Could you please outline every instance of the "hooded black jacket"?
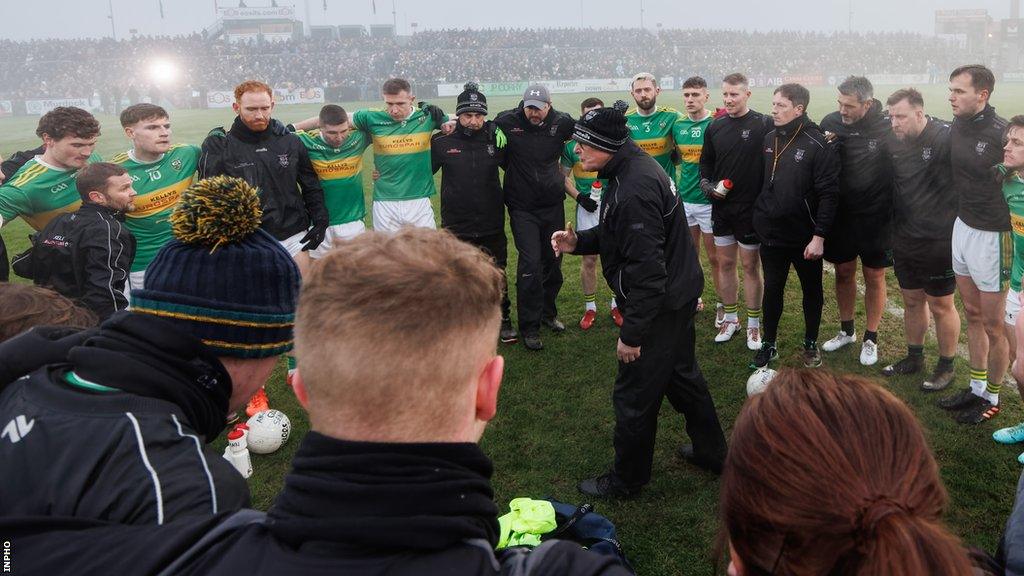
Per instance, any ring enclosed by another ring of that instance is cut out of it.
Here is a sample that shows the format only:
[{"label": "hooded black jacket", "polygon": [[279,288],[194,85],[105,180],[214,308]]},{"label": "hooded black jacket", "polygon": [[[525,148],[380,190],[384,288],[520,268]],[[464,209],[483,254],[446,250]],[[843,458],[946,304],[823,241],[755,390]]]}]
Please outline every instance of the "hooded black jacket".
[{"label": "hooded black jacket", "polygon": [[661,166],[629,139],[615,154],[599,173],[599,178],[607,179],[608,185],[602,197],[599,227],[579,232],[576,254],[600,254],[604,276],[615,294],[624,319],[620,332],[622,342],[630,346],[641,346],[652,321],[663,310],[678,310],[703,292],[703,274],[693,248],[680,199]]},{"label": "hooded black jacket", "polygon": [[329,222],[322,189],[305,147],[299,138],[278,121],[272,118],[268,128],[261,132],[253,132],[237,116],[229,131],[218,128],[212,130],[202,144],[202,153],[198,168],[200,178],[224,175],[242,178],[259,189],[262,212],[262,228],[280,241],[307,230],[314,223],[326,228]]},{"label": "hooded black jacket", "polygon": [[[265,518],[250,512],[242,522],[237,515],[224,525],[224,517],[186,519],[165,527],[128,527],[66,519],[17,518],[0,520],[0,533],[17,544],[18,567],[28,573],[55,575],[74,573],[149,574],[233,574],[281,576],[341,574],[355,576],[499,575],[505,573],[492,551],[498,537],[497,512],[490,483],[492,463],[475,444],[443,443],[393,444],[342,441],[310,431],[299,446],[283,490]],[[578,544],[557,541],[528,568],[531,575],[623,576],[628,573],[614,559],[583,550]],[[202,539],[219,525],[217,537]]]},{"label": "hooded black jacket", "polygon": [[568,114],[557,111],[552,107],[541,125],[535,126],[527,119],[521,102],[518,108],[502,112],[493,120],[504,132],[508,141],[506,147],[507,165],[504,177],[505,201],[510,210],[521,210],[526,211],[562,205],[565,198],[564,177],[561,171],[560,160],[565,142],[571,138],[575,122]]},{"label": "hooded black jacket", "polygon": [[887,220],[892,218],[893,204],[893,171],[888,148],[891,126],[888,116],[884,114],[881,103],[877,100],[872,100],[871,106],[863,118],[850,125],[843,124],[840,112],[832,112],[822,119],[820,130],[835,133],[838,139],[835,144],[841,165],[839,177],[839,211],[844,215],[848,214]]},{"label": "hooded black jacket", "polygon": [[774,247],[804,247],[814,236],[827,237],[836,214],[840,165],[834,149],[825,142],[824,136],[816,124],[805,116],[801,116],[767,133],[764,139],[764,187],[755,204],[753,222],[755,230],[762,243]]},{"label": "hooded black jacket", "polygon": [[0,424],[3,428],[0,444],[0,514],[71,516],[129,524],[161,524],[180,517],[210,515],[247,506],[250,497],[246,482],[222,456],[203,446],[223,431],[232,383],[221,363],[198,340],[162,320],[120,311],[96,329],[81,331],[53,328],[35,328],[0,345]]},{"label": "hooded black jacket", "polygon": [[1009,208],[1003,195],[1000,180],[992,176],[992,170],[1003,158],[1002,139],[1008,125],[1006,120],[998,116],[993,106],[987,105],[984,109],[969,119],[954,118],[951,130],[951,154],[953,185],[959,200],[958,217],[967,225],[977,230],[992,231],[1010,231]]},{"label": "hooded black jacket", "polygon": [[505,164],[505,147],[497,147],[494,123],[489,121],[478,131],[468,135],[460,125],[450,135],[434,134],[431,144],[432,169],[435,174],[442,167],[440,210],[443,227],[462,237],[476,237],[503,234],[505,229],[505,216],[504,197],[499,178],[499,168]]},{"label": "hooded black jacket", "polygon": [[93,311],[101,321],[118,311],[128,307],[126,285],[136,250],[136,240],[124,223],[124,213],[87,201],[77,211],[54,218],[33,240],[33,249],[14,259],[13,265],[16,273],[33,280],[36,285],[48,287]]}]

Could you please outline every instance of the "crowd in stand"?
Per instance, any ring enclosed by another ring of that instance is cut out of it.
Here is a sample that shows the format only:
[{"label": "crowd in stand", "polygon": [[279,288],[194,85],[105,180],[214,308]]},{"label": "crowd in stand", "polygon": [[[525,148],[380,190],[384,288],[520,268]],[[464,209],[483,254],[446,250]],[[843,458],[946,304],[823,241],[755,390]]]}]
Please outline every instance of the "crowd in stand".
[{"label": "crowd in stand", "polygon": [[[908,33],[874,33],[760,32],[672,29],[665,30],[564,28],[526,30],[501,28],[484,30],[441,30],[420,32],[409,37],[366,36],[336,39],[314,38],[277,42],[229,42],[223,37],[210,38],[202,34],[170,37],[134,37],[123,40],[104,39],[0,41],[0,99],[91,97],[105,107],[116,98],[133,102],[167,96],[193,97],[205,91],[224,88],[251,77],[274,79],[276,83],[327,87],[330,94],[360,86],[377,86],[385,77],[402,76],[428,90],[437,82],[490,81],[623,77],[643,68],[659,76],[683,77],[697,71],[707,77],[720,77],[738,68],[768,75],[799,74],[803,75],[917,73],[949,68],[954,59],[963,60],[964,54],[941,39]],[[180,70],[177,79],[157,87],[149,73],[149,64],[157,59],[174,61]]]}]

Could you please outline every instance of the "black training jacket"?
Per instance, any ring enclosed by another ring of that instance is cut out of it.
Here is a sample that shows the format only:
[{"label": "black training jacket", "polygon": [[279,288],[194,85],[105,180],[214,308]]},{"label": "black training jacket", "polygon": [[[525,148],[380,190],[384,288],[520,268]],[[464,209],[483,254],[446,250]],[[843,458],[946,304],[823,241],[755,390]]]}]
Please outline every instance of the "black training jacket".
[{"label": "black training jacket", "polygon": [[200,178],[224,175],[242,178],[259,189],[262,212],[262,228],[280,241],[309,229],[311,223],[320,223],[326,227],[329,221],[322,189],[306,150],[300,139],[277,120],[272,120],[268,129],[258,133],[251,131],[237,116],[229,131],[218,128],[211,131],[203,143],[198,169]]},{"label": "black training jacket", "polygon": [[86,202],[75,212],[61,215],[55,218],[34,238],[32,250],[16,258],[13,263],[16,273],[32,279],[36,285],[48,287],[90,309],[102,320],[119,310],[124,310],[128,305],[126,286],[136,249],[136,240],[124,224],[124,214],[100,205]]},{"label": "black training jacket", "polygon": [[516,548],[496,552],[498,521],[490,481],[491,463],[475,444],[441,443],[396,444],[342,441],[310,431],[302,441],[278,499],[267,514],[246,510],[233,515],[183,519],[166,526],[127,526],[65,518],[0,518],[0,534],[14,543],[19,572],[57,576],[65,574],[129,574],[285,576],[345,575],[350,576],[623,576],[630,574],[612,557],[592,552],[571,541],[549,540],[531,553]]},{"label": "black training jacket", "polygon": [[41,146],[36,149],[16,152],[0,163],[0,170],[4,175],[5,179],[11,178],[23,165],[36,156],[41,155],[45,152],[45,146]]},{"label": "black training jacket", "polygon": [[968,119],[954,118],[951,131],[951,158],[953,174],[953,185],[959,199],[958,217],[967,225],[977,230],[994,231],[1010,231],[1009,209],[1003,194],[1000,181],[992,175],[992,169],[1003,160],[1002,140],[1008,124],[1006,120],[997,115],[993,107],[987,105],[982,111]]},{"label": "black training jacket", "polygon": [[494,121],[504,132],[508,141],[506,146],[507,164],[504,179],[505,201],[510,210],[522,210],[527,211],[561,205],[565,198],[564,177],[561,171],[560,160],[565,142],[571,138],[575,123],[571,116],[551,108],[544,122],[538,126],[531,124],[524,114],[521,102],[518,108],[500,113]]},{"label": "black training jacket", "polygon": [[[183,516],[206,516],[249,505],[248,484],[220,454],[204,446],[223,430],[232,380],[215,356],[196,338],[159,319],[121,311],[97,328],[83,331],[51,327],[35,328],[0,345],[0,421],[3,427],[0,440],[0,516],[25,515],[71,516],[129,524],[161,524]],[[130,569],[116,573],[138,573]]]},{"label": "black training jacket", "polygon": [[629,346],[642,346],[650,325],[661,310],[678,310],[703,292],[703,274],[693,248],[680,199],[661,166],[630,139],[619,150],[599,173],[599,178],[607,179],[608,184],[602,196],[599,227],[579,232],[576,254],[600,254],[604,276],[615,294],[624,319],[619,338]]},{"label": "black training jacket", "polygon": [[785,125],[777,127],[765,136],[763,145],[764,177],[763,189],[755,204],[753,219],[755,231],[763,244],[775,247],[804,247],[814,235],[827,237],[836,215],[840,164],[834,149],[825,142],[824,136],[816,124],[803,115]]},{"label": "black training jacket", "polygon": [[893,137],[889,146],[894,172],[894,231],[897,238],[932,239],[949,241],[957,212],[958,202],[952,183],[952,167],[950,161],[950,127],[948,123],[934,118],[928,118],[927,124],[918,137],[901,141]]},{"label": "black training jacket", "polygon": [[749,209],[762,189],[763,167],[761,148],[765,134],[772,129],[772,119],[752,109],[738,119],[724,115],[713,120],[706,131],[700,159],[700,177],[714,183],[726,179],[732,180],[733,188],[724,199],[711,198],[715,211],[727,205],[742,205]]},{"label": "black training jacket", "polygon": [[505,162],[505,148],[497,145],[495,137],[496,126],[488,120],[480,130],[470,135],[460,125],[450,135],[434,134],[431,143],[432,168],[435,173],[442,168],[440,204],[442,226],[463,237],[474,237],[503,234],[505,229],[505,214],[504,197],[499,176],[499,169]]},{"label": "black training jacket", "polygon": [[843,123],[839,112],[832,112],[823,118],[820,127],[822,131],[836,133],[835,147],[838,151],[841,167],[839,178],[839,210],[842,215],[858,215],[887,221],[891,218],[893,206],[893,173],[888,148],[891,125],[888,116],[884,114],[881,103],[877,100],[873,100],[870,108],[863,118],[849,126]]}]

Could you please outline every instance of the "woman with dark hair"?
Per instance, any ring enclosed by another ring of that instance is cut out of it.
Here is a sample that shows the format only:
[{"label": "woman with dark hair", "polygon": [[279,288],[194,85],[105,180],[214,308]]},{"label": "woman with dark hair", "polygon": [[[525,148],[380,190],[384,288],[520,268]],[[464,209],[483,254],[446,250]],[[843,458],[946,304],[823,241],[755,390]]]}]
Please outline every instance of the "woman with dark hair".
[{"label": "woman with dark hair", "polygon": [[826,373],[812,370],[783,370],[773,380],[766,392],[750,399],[737,420],[722,479],[721,506],[724,534],[729,542],[729,576],[780,575],[972,575],[972,565],[966,549],[941,521],[948,497],[921,428],[911,411],[891,393],[861,377]]},{"label": "woman with dark hair", "polygon": [[76,328],[89,328],[97,325],[97,319],[94,313],[87,309],[79,306],[69,299],[47,288],[27,284],[7,283],[0,283],[0,342],[5,341],[35,326],[64,326]]}]

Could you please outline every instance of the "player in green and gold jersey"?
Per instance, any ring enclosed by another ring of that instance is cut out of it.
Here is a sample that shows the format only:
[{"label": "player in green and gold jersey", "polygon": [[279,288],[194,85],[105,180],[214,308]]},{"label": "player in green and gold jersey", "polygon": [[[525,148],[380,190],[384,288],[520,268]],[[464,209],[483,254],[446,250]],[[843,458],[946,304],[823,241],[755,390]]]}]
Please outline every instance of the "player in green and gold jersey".
[{"label": "player in green and gold jersey", "polygon": [[[596,227],[599,222],[601,195],[593,197],[591,193],[595,181],[598,181],[597,172],[589,172],[584,170],[575,151],[576,142],[571,140],[564,145],[561,161],[566,173],[566,193],[578,203],[576,214],[576,230],[581,231]],[[597,263],[599,255],[587,255],[582,257],[580,275],[585,304],[584,314],[579,323],[582,330],[589,330],[596,320]],[[589,111],[604,107],[603,101],[592,97],[581,101],[581,117]],[[621,325],[621,319],[614,296],[611,301],[612,316],[616,323]],[[606,181],[600,180],[601,187],[606,186]]]},{"label": "player in green and gold jersey", "polygon": [[364,217],[366,212],[363,185],[362,158],[370,140],[365,132],[352,129],[348,115],[342,107],[328,103],[321,109],[318,119],[320,129],[296,132],[306,149],[324,191],[325,203],[329,216],[329,223],[324,242],[310,254],[312,258],[321,258],[338,242],[350,239],[365,231]]},{"label": "player in green and gold jersey", "polygon": [[173,238],[170,222],[170,217],[182,194],[195,180],[198,160],[202,150],[196,145],[171,145],[172,130],[169,116],[165,109],[154,104],[140,103],[128,107],[120,114],[120,122],[133,147],[128,151],[115,155],[111,161],[124,167],[132,178],[137,195],[134,202],[135,210],[126,214],[125,224],[135,237],[137,245],[135,257],[131,267],[130,289],[144,289],[145,270],[162,247]]},{"label": "player in green and gold jersey", "polygon": [[431,162],[430,139],[434,131],[442,128],[447,119],[436,107],[418,109],[414,106],[415,98],[410,83],[403,79],[393,78],[383,83],[382,94],[386,108],[358,110],[352,116],[352,123],[355,128],[368,134],[372,139],[375,167],[380,176],[374,183],[373,206],[373,222],[375,231],[393,231],[404,225],[437,228],[429,198],[436,193]]},{"label": "player in green and gold jersey", "polygon": [[39,121],[36,132],[45,145],[45,153],[31,159],[0,186],[0,227],[20,216],[33,228],[38,231],[57,215],[77,210],[82,202],[74,180],[77,171],[88,163],[101,160],[93,153],[100,134],[100,125],[93,115],[83,109],[72,107],[57,107],[43,115]]},{"label": "player in green and gold jersey", "polygon": [[[699,257],[701,243],[704,246],[712,272],[712,279],[717,295],[719,278],[719,270],[712,225],[712,204],[700,188],[700,159],[703,147],[705,133],[713,118],[713,114],[705,108],[710,96],[705,79],[697,76],[687,79],[683,84],[682,95],[686,113],[681,115],[674,125],[672,134],[680,162],[677,181],[677,190],[682,200],[694,247]],[[703,302],[699,299],[698,309],[703,309]]]},{"label": "player in green and gold jersey", "polygon": [[631,83],[631,94],[637,106],[626,114],[627,126],[635,143],[656,160],[662,167],[672,182],[675,182],[675,165],[673,159],[675,144],[673,140],[673,127],[679,116],[679,112],[671,108],[657,106],[657,98],[661,90],[655,77],[649,73],[640,73],[635,75]]}]

